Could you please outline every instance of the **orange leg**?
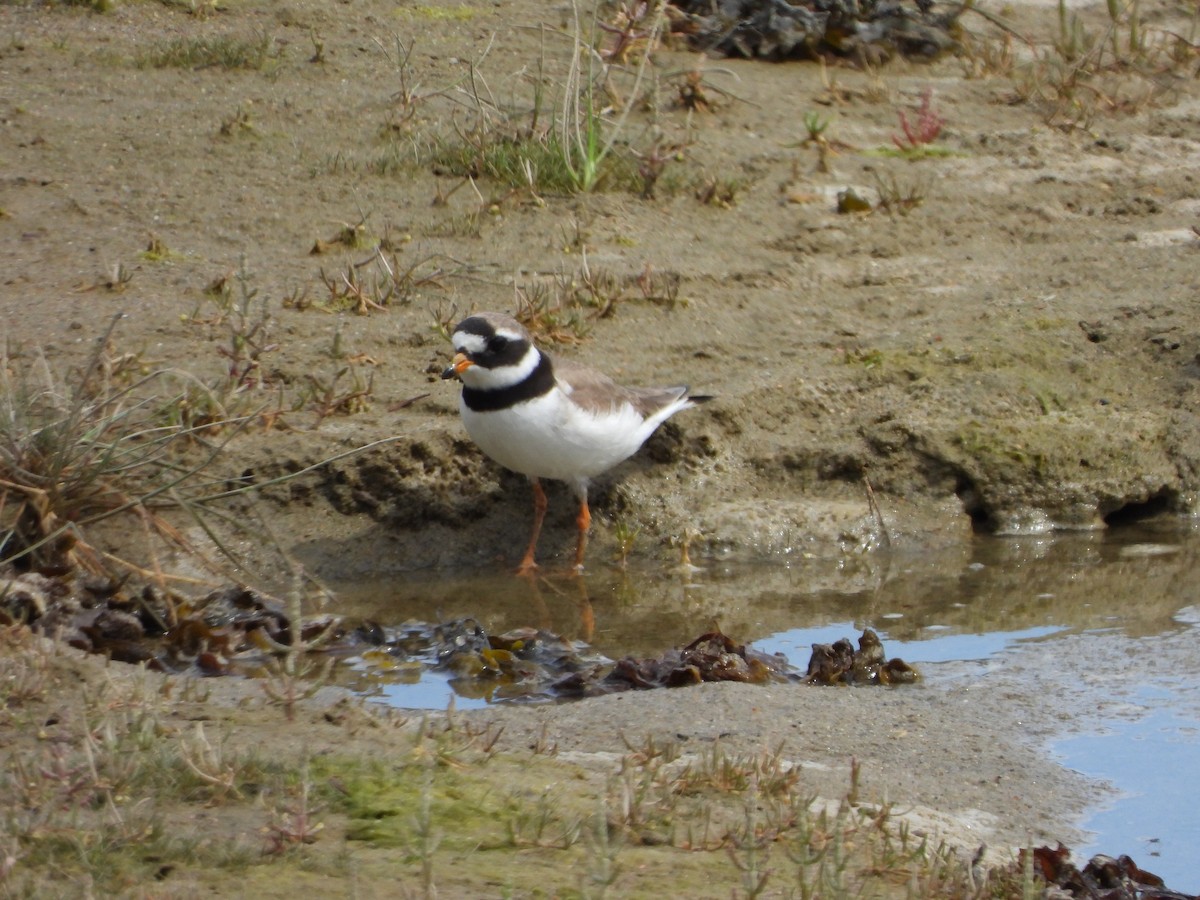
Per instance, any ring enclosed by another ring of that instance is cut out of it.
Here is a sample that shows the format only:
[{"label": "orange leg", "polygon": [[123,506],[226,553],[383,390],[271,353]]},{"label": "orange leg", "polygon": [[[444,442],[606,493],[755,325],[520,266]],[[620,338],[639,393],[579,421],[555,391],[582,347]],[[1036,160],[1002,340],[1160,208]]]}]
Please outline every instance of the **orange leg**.
[{"label": "orange leg", "polygon": [[581,497],[581,505],[576,524],[578,529],[577,543],[574,568],[578,571],[584,568],[583,564],[588,538],[588,532],[590,528],[591,517],[586,494]]},{"label": "orange leg", "polygon": [[522,560],[517,569],[517,575],[529,575],[534,573],[538,567],[535,561],[535,553],[542,526],[548,505],[547,499],[538,479],[531,478],[534,506],[534,517],[533,528],[529,544]]}]

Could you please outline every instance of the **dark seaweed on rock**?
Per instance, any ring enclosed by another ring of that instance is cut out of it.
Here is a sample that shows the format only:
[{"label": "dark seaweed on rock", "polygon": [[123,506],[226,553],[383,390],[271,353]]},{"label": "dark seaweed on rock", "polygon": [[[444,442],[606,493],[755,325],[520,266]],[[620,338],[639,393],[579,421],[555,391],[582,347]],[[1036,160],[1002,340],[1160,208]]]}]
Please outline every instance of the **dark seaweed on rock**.
[{"label": "dark seaweed on rock", "polygon": [[732,681],[759,684],[792,680],[795,674],[785,658],[761,653],[743,644],[739,644],[718,630],[701,635],[681,650],[670,650],[658,657],[642,659],[627,657],[617,662],[598,687],[600,693],[634,689],[686,686],[703,682]]},{"label": "dark seaweed on rock", "polygon": [[[424,669],[446,673],[458,695],[501,702],[577,698],[618,692],[729,681],[757,684],[807,681],[816,684],[896,684],[914,681],[917,673],[900,660],[887,660],[875,632],[864,631],[856,651],[847,638],[830,645],[816,645],[807,672],[803,675],[780,654],[770,656],[715,630],[655,657],[608,660],[588,645],[539,629],[519,628],[496,636],[471,617],[437,623],[409,622],[391,628],[369,621],[355,626],[338,617],[305,618],[298,635],[310,651],[350,662],[339,677],[342,682],[416,680]],[[293,625],[280,601],[241,585],[226,586],[195,599],[166,594],[148,586],[137,590],[120,585],[27,573],[0,581],[0,624],[23,623],[80,649],[165,672],[216,675],[261,673],[266,662],[292,642]]]},{"label": "dark seaweed on rock", "polygon": [[560,695],[553,689],[556,682],[578,677],[581,683],[599,681],[605,660],[586,645],[540,629],[518,628],[499,635],[489,635],[475,619],[465,618],[439,623],[407,622],[393,629],[366,622],[346,634],[346,639],[331,646],[329,651],[342,656],[358,656],[361,671],[372,672],[403,665],[429,668],[448,673],[455,692],[460,696],[494,701],[543,700]]},{"label": "dark seaweed on rock", "polygon": [[845,637],[831,645],[813,645],[813,654],[805,675],[801,676],[783,655],[767,655],[716,631],[702,635],[682,649],[669,650],[657,657],[645,658],[626,657],[618,661],[599,680],[597,671],[580,671],[554,685],[555,692],[562,696],[588,696],[627,690],[685,686],[703,682],[734,681],[758,684],[803,681],[810,684],[892,685],[913,683],[920,678],[916,670],[899,659],[888,660],[876,633],[867,628],[860,637],[858,651]]},{"label": "dark seaweed on rock", "polygon": [[1098,900],[1200,900],[1198,895],[1187,894],[1166,888],[1162,878],[1139,868],[1128,855],[1115,858],[1105,855],[1094,855],[1082,871],[1070,862],[1070,851],[1060,843],[1055,849],[1047,846],[1021,851],[1018,864],[1023,870],[1027,862],[1031,862],[1034,874],[1054,886],[1063,889],[1065,896]]},{"label": "dark seaweed on rock", "polygon": [[194,599],[165,594],[149,586],[137,590],[87,577],[56,576],[30,572],[0,580],[0,625],[23,624],[84,651],[101,654],[122,662],[145,665],[156,671],[213,675],[242,671],[240,664],[263,659],[264,646],[290,644],[291,625],[279,601],[243,586],[228,586]]},{"label": "dark seaweed on rock", "polygon": [[856,651],[848,638],[842,638],[832,644],[813,644],[805,680],[809,684],[830,685],[838,684],[883,685],[906,684],[915,682],[919,677],[916,670],[899,658],[887,659],[881,641],[873,630],[865,629],[859,639],[859,646]]},{"label": "dark seaweed on rock", "polygon": [[724,55],[766,59],[815,58],[828,55],[852,58],[875,63],[896,54],[912,58],[934,58],[959,47],[957,20],[965,6],[957,4],[945,12],[935,12],[932,0],[773,0],[672,0],[676,30],[686,32],[695,48]]}]

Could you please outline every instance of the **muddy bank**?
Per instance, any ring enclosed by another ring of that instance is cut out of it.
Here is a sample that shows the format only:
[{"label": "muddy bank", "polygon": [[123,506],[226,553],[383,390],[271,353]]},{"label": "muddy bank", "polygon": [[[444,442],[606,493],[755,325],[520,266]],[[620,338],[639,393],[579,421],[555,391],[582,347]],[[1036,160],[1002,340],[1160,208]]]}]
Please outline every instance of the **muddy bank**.
[{"label": "muddy bank", "polygon": [[[263,317],[257,390],[286,392],[279,422],[295,432],[251,434],[235,443],[228,471],[271,476],[394,432],[398,442],[333,465],[276,496],[286,535],[336,544],[310,555],[316,569],[347,565],[428,568],[512,557],[511,530],[529,514],[519,482],[480,458],[456,422],[454,386],[435,383],[447,349],[433,329],[436,311],[500,308],[563,283],[606,285],[604,319],[581,307],[583,343],[556,348],[631,383],[686,382],[719,399],[672,422],[642,455],[602,482],[596,493],[598,553],[611,549],[614,522],[641,532],[639,552],[653,556],[694,529],[701,551],[769,556],[796,550],[832,554],[911,538],[956,541],[976,530],[1015,532],[1096,527],[1149,514],[1193,514],[1198,485],[1196,251],[1195,81],[1176,79],[1144,106],[1070,129],[1047,127],[1036,104],[1009,104],[1015,73],[964,78],[961,59],[864,71],[726,60],[717,66],[674,48],[661,50],[664,72],[705,71],[714,89],[710,108],[688,111],[664,93],[655,128],[688,148],[650,201],[618,193],[538,199],[481,182],[478,196],[436,166],[379,162],[388,149],[444,133],[457,111],[456,90],[424,94],[398,132],[378,128],[395,115],[395,83],[451,84],[467,58],[487,45],[487,77],[505,84],[534,45],[524,28],[486,42],[499,13],[482,8],[432,26],[401,69],[351,21],[302,5],[281,19],[257,8],[209,23],[131,4],[102,17],[8,5],[5,30],[20,37],[0,59],[18,93],[9,98],[0,270],[8,302],[23,309],[9,336],[63,368],[78,360],[115,309],[127,310],[113,345],[148,365],[181,359],[203,379],[227,367],[232,316],[220,311],[221,289]],[[191,90],[192,72],[153,62],[154,29],[169,23],[174,32],[228,35],[266,27],[276,36],[263,70],[199,70],[204,91]],[[355,316],[337,272],[381,273],[370,248],[380,242],[411,275],[406,291]],[[933,88],[945,154],[904,159],[882,153],[928,87]],[[313,398],[348,361],[372,387],[357,414],[321,414]],[[833,197],[847,187],[878,201],[891,186],[917,199],[900,213],[840,214]],[[560,552],[569,509],[554,495],[546,549]],[[1040,8],[1015,7],[1018,26],[1033,34],[1054,24]],[[806,111],[827,123],[824,146],[803,141]],[[323,37],[318,62],[291,52],[311,30]],[[348,221],[362,241],[314,247]],[[720,184],[733,200],[711,205],[694,185]],[[879,496],[884,526],[865,503],[864,478]],[[641,276],[673,285],[668,295],[634,286]],[[62,27],[80,29],[78,45],[57,46]],[[368,540],[356,546],[337,537],[358,528]]]},{"label": "muddy bank", "polygon": [[[220,534],[164,511],[192,546],[215,551],[214,536],[239,552],[251,581],[286,591],[297,561],[320,579],[507,569],[519,555],[530,510],[525,484],[489,463],[464,439],[454,387],[436,380],[449,352],[437,326],[475,309],[506,310],[540,296],[567,322],[554,349],[630,383],[686,383],[719,399],[675,418],[639,455],[596,486],[593,561],[603,567],[629,533],[635,560],[675,566],[683,541],[697,559],[830,561],[813,579],[870,585],[886,551],[966,554],[975,534],[1101,528],[1150,516],[1194,516],[1200,482],[1197,178],[1200,174],[1194,47],[1168,37],[1189,27],[1166,5],[1149,12],[1153,32],[1183,60],[1147,85],[1134,68],[1105,72],[1120,82],[1087,93],[1112,105],[1047,107],[1037,55],[1055,45],[1056,12],[1039,4],[1008,4],[1009,32],[976,20],[964,56],[863,68],[706,59],[673,42],[656,51],[653,85],[635,105],[624,141],[665,163],[654,189],[565,194],[455,166],[432,151],[497,119],[528,124],[538,60],[550,95],[560,96],[573,51],[537,3],[400,8],[373,0],[335,9],[303,0],[284,9],[251,3],[206,15],[159,4],[125,3],[103,14],[54,4],[0,6],[0,155],[0,282],[7,374],[71,382],[116,313],[125,312],[103,360],[118,387],[163,366],[202,387],[172,407],[195,422],[234,411],[253,418],[204,476],[220,487],[260,484],[390,436],[392,440],[221,506]],[[514,746],[541,734],[603,767],[633,729],[696,747],[724,739],[749,752],[784,742],[826,797],[839,796],[853,755],[871,792],[910,804],[966,845],[1012,846],[1030,835],[1071,842],[1073,820],[1098,789],[1048,762],[1040,741],[1059,724],[1044,698],[1084,676],[1074,660],[1048,667],[1041,697],[1027,697],[1014,653],[977,683],[940,668],[912,692],[792,691],[723,686],[628,697],[552,709],[487,711]],[[120,519],[87,535],[94,546],[150,571],[212,579],[176,545],[151,547],[141,526]],[[885,153],[927,96],[944,120],[935,155]],[[572,503],[556,486],[541,548],[551,566],[570,552]],[[199,38],[242,53],[235,65],[179,57]],[[1078,8],[1082,27],[1106,35],[1107,12],[1098,4]],[[1083,642],[1078,665],[1104,670],[1103,644]],[[290,745],[298,732],[281,718],[259,740]],[[71,686],[123,677],[87,663]],[[837,196],[853,189],[873,210],[840,213]]]}]

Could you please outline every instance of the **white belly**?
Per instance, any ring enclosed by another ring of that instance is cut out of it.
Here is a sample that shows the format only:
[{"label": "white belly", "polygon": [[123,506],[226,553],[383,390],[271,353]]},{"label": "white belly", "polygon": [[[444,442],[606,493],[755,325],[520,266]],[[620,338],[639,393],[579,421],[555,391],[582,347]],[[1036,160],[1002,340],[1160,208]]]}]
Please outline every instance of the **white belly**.
[{"label": "white belly", "polygon": [[475,412],[460,401],[460,410],[467,432],[484,453],[506,468],[527,476],[576,482],[602,473],[635,453],[658,423],[645,421],[632,406],[627,405],[601,415],[594,415],[573,404],[557,390],[547,395],[503,410]]}]

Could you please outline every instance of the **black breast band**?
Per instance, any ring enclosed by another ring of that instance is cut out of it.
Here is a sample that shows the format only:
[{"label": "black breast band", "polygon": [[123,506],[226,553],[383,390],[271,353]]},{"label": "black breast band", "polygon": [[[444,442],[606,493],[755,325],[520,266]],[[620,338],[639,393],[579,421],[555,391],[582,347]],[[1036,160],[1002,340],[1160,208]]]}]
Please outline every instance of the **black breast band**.
[{"label": "black breast band", "polygon": [[530,375],[520,382],[509,387],[492,390],[483,390],[464,387],[461,395],[468,409],[477,412],[482,412],[502,410],[547,394],[553,389],[555,380],[551,363],[547,355],[541,354],[538,364]]}]

